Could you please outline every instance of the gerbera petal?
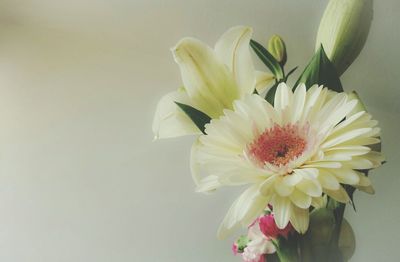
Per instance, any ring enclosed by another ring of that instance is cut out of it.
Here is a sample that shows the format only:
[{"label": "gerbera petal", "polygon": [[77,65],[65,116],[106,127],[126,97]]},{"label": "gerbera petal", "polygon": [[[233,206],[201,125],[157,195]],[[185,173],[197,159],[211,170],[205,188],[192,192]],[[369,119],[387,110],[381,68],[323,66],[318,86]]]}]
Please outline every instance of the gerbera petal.
[{"label": "gerbera petal", "polygon": [[294,123],[295,123],[300,120],[301,115],[302,115],[306,97],[306,88],[304,84],[300,84],[296,89],[294,93],[293,102],[291,113],[292,119],[291,117],[291,122]]},{"label": "gerbera petal", "polygon": [[210,192],[215,190],[222,185],[220,184],[219,180],[219,177],[214,175],[210,175],[200,180],[198,186],[196,187],[196,191],[199,192]]},{"label": "gerbera petal", "polygon": [[252,30],[250,27],[238,26],[230,29],[220,37],[215,46],[215,52],[221,61],[228,66],[234,77],[242,95],[252,93],[255,86],[255,73],[250,51],[249,48],[249,43],[252,36]]},{"label": "gerbera petal", "polygon": [[197,138],[196,140],[191,147],[190,158],[190,168],[192,176],[193,181],[194,181],[196,186],[198,186],[200,183],[201,177],[199,173],[200,171],[199,172],[200,167],[197,158],[198,160],[197,154],[200,144],[200,142]]},{"label": "gerbera petal", "polygon": [[320,184],[315,180],[308,179],[304,179],[296,185],[296,188],[306,194],[313,197],[320,197],[322,194],[322,188]]},{"label": "gerbera petal", "polygon": [[292,205],[291,210],[290,222],[297,232],[303,234],[307,231],[309,224],[309,210],[307,209],[303,209],[296,206]]},{"label": "gerbera petal", "polygon": [[364,186],[366,187],[360,186],[356,186],[356,188],[366,193],[371,194],[375,194],[375,191],[373,187],[372,186],[372,185],[368,186]]},{"label": "gerbera petal", "polygon": [[297,172],[293,172],[292,174],[284,176],[284,179],[283,177],[282,182],[289,186],[293,186],[300,182],[303,178],[301,174],[300,176]]},{"label": "gerbera petal", "polygon": [[260,185],[260,189],[259,189],[261,194],[265,196],[267,196],[272,195],[272,191],[274,187],[273,186],[275,181],[278,176],[279,175],[271,175],[270,177],[266,178],[264,182]]},{"label": "gerbera petal", "polygon": [[289,198],[285,197],[280,197],[276,195],[275,196],[273,200],[274,215],[276,224],[280,229],[284,229],[287,225],[289,221],[291,214],[291,204]]},{"label": "gerbera petal", "polygon": [[254,197],[252,202],[250,203],[249,204],[246,211],[240,219],[241,219],[241,225],[245,227],[249,225],[264,211],[268,204],[268,202],[270,198],[262,195],[258,193],[256,193]]},{"label": "gerbera petal", "polygon": [[268,198],[261,196],[258,192],[258,186],[254,185],[245,190],[240,196],[233,204],[229,210],[219,228],[218,233],[218,238],[222,239],[228,236],[232,230],[234,230],[237,226],[241,224],[243,219],[248,220],[255,217],[266,207],[268,202]]},{"label": "gerbera petal", "polygon": [[347,193],[341,185],[340,188],[337,190],[332,190],[324,189],[324,192],[337,201],[343,203],[348,203],[350,202],[350,198]]},{"label": "gerbera petal", "polygon": [[353,157],[351,160],[346,162],[346,167],[348,167],[352,169],[356,169],[363,170],[370,169],[374,167],[374,163],[371,161],[363,157]]},{"label": "gerbera petal", "polygon": [[326,104],[321,110],[318,116],[321,122],[320,128],[321,128],[323,133],[329,130],[338,123],[345,118],[348,113],[352,111],[355,106],[356,106],[357,102],[356,100],[352,100],[346,103],[347,97],[344,93],[337,95]]},{"label": "gerbera petal", "polygon": [[294,187],[292,186],[282,182],[283,179],[280,175],[276,180],[275,178],[274,186],[275,192],[279,195],[283,197],[288,196],[293,193]]},{"label": "gerbera petal", "polygon": [[221,62],[216,56],[213,50],[200,41],[192,38],[183,38],[173,50],[175,60],[181,69],[182,80],[190,98],[197,107],[213,118],[220,116],[225,108],[232,108],[232,102],[239,97],[239,91],[232,75],[226,65]]},{"label": "gerbera petal", "polygon": [[299,175],[303,178],[310,179],[316,179],[318,176],[319,170],[315,168],[304,168],[300,169],[296,169],[294,170],[294,174],[298,174]]},{"label": "gerbera petal", "polygon": [[290,104],[292,97],[292,92],[289,88],[285,83],[280,83],[277,88],[275,96],[274,105],[274,107],[278,112],[283,110],[284,109]]},{"label": "gerbera petal", "polygon": [[297,207],[305,209],[310,207],[312,200],[312,198],[308,195],[296,189],[296,190],[292,191],[294,192],[290,195],[290,199]]},{"label": "gerbera petal", "polygon": [[366,146],[361,146],[355,145],[353,146],[346,146],[332,147],[327,149],[326,152],[333,153],[338,153],[343,154],[348,156],[352,156],[363,155],[371,151],[371,148]]},{"label": "gerbera petal", "polygon": [[316,208],[318,209],[326,206],[327,200],[327,198],[325,194],[324,196],[320,197],[314,197],[313,196],[311,205]]},{"label": "gerbera petal", "polygon": [[157,106],[153,122],[152,128],[156,139],[161,138],[166,138],[182,136],[184,135],[201,134],[201,132],[197,126],[188,117],[174,102],[179,102],[187,104],[191,104],[186,92],[183,88],[173,92],[169,93],[161,98]]},{"label": "gerbera petal", "polygon": [[320,161],[309,161],[302,167],[313,168],[338,168],[342,167],[342,164],[340,162],[336,162]]},{"label": "gerbera petal", "polygon": [[301,118],[301,122],[303,123],[307,121],[309,116],[310,112],[316,103],[317,100],[323,88],[317,85],[313,85],[307,92],[306,97],[306,99],[304,107]]},{"label": "gerbera petal", "polygon": [[334,174],[327,170],[320,170],[320,172],[318,178],[319,181],[324,189],[333,190],[338,190],[340,187],[340,185],[337,179]]},{"label": "gerbera petal", "polygon": [[371,184],[371,180],[364,174],[360,172],[355,171],[357,172],[355,173],[357,173],[359,177],[359,181],[358,185],[364,187],[370,186]]},{"label": "gerbera petal", "polygon": [[343,169],[332,169],[331,171],[336,177],[339,181],[340,183],[352,185],[356,185],[358,184],[360,180],[359,176],[355,170],[349,169],[341,168]]},{"label": "gerbera petal", "polygon": [[321,148],[325,149],[331,147],[335,146],[347,141],[363,135],[372,130],[371,128],[361,128],[359,129],[355,129],[338,136],[334,136],[322,144]]}]

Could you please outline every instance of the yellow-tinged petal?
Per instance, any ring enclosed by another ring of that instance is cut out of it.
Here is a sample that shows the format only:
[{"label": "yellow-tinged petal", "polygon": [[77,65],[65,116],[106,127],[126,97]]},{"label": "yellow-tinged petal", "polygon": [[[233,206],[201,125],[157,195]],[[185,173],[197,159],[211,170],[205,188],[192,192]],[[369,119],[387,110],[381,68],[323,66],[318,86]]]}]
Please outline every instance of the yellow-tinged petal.
[{"label": "yellow-tinged petal", "polygon": [[284,229],[287,225],[291,216],[291,203],[288,197],[280,197],[276,194],[275,196],[272,203],[274,212],[275,220],[277,227],[281,229]]},{"label": "yellow-tinged petal", "polygon": [[303,234],[307,231],[309,224],[309,211],[307,207],[307,209],[303,209],[296,206],[292,205],[291,210],[291,214],[290,221],[293,226],[297,232]]},{"label": "yellow-tinged petal", "polygon": [[359,181],[358,185],[361,186],[366,187],[371,185],[371,182],[369,178],[364,174],[360,172],[356,171],[356,172],[359,176]]},{"label": "yellow-tinged petal", "polygon": [[224,108],[232,109],[232,102],[239,97],[239,90],[232,75],[227,66],[220,61],[212,49],[200,41],[192,38],[183,38],[173,50],[175,60],[180,67],[182,79],[185,87],[192,102],[193,106],[204,112],[213,118],[219,117],[223,112]]},{"label": "yellow-tinged petal", "polygon": [[185,103],[185,104],[189,103],[189,99],[185,90],[184,89],[180,89],[176,91],[169,93],[162,97],[157,106],[154,118],[152,127],[155,139],[162,138],[178,137],[179,136],[197,134],[201,134],[201,131],[175,103],[176,102]]},{"label": "yellow-tinged petal", "polygon": [[279,112],[284,109],[291,103],[293,94],[291,90],[287,87],[286,83],[280,83],[277,88],[274,101],[274,108]]},{"label": "yellow-tinged petal", "polygon": [[316,197],[312,198],[312,201],[311,205],[317,209],[321,208],[326,207],[327,201],[327,197],[325,194],[324,196],[315,198]]},{"label": "yellow-tinged petal", "polygon": [[356,186],[356,188],[364,192],[373,195],[371,194],[375,194],[375,191],[373,187],[372,186],[372,185],[368,186]]},{"label": "yellow-tinged petal", "polygon": [[226,64],[232,73],[240,90],[240,95],[249,94],[253,92],[255,85],[255,73],[250,51],[249,43],[252,36],[252,30],[250,27],[238,26],[230,29],[222,35],[215,45],[215,52],[219,59],[225,64]]},{"label": "yellow-tinged petal", "polygon": [[258,93],[268,92],[268,91],[272,86],[274,82],[275,78],[271,73],[264,72],[260,71],[256,71],[255,73],[256,79],[256,83],[255,87]]},{"label": "yellow-tinged petal", "polygon": [[298,174],[297,172],[293,172],[291,175],[287,175],[283,177],[282,182],[289,186],[293,186],[297,184],[303,179],[302,175]]},{"label": "yellow-tinged petal", "polygon": [[196,186],[200,185],[201,177],[199,173],[201,171],[199,170],[200,168],[199,164],[197,160],[197,154],[199,147],[200,143],[199,139],[196,139],[191,148],[190,159],[190,168],[193,180],[194,181]]},{"label": "yellow-tinged petal", "polygon": [[337,179],[334,174],[327,170],[321,170],[319,175],[318,178],[319,181],[324,189],[333,190],[338,190],[340,187],[340,185]]},{"label": "yellow-tinged petal", "polygon": [[306,99],[306,87],[304,84],[300,84],[296,89],[294,93],[293,105],[291,105],[292,110],[291,114],[292,118],[290,122],[295,123],[300,120],[302,114]]},{"label": "yellow-tinged petal", "polygon": [[359,176],[356,171],[355,171],[351,169],[332,169],[331,171],[341,183],[346,184],[352,185],[356,185],[358,184],[360,180]]},{"label": "yellow-tinged petal", "polygon": [[221,239],[225,238],[242,223],[250,221],[260,214],[267,205],[269,199],[259,194],[258,187],[257,185],[253,185],[244,191],[239,197],[233,204],[226,215],[218,230],[217,236]]},{"label": "yellow-tinged petal", "polygon": [[290,185],[288,185],[282,182],[283,179],[280,175],[276,180],[275,178],[274,187],[276,193],[283,197],[288,196],[293,193],[294,187]]},{"label": "yellow-tinged petal", "polygon": [[293,192],[290,196],[291,201],[298,207],[301,208],[305,209],[310,207],[312,200],[312,198],[308,195],[296,189]]},{"label": "yellow-tinged petal", "polygon": [[273,192],[274,186],[273,186],[276,179],[278,175],[271,175],[270,177],[266,178],[264,182],[260,185],[260,189],[259,189],[261,194],[265,196],[268,196],[272,194]]},{"label": "yellow-tinged petal", "polygon": [[220,184],[219,180],[219,177],[214,175],[209,175],[200,180],[198,186],[197,184],[196,191],[199,192],[204,192],[206,193],[211,192],[215,190],[222,185]]},{"label": "yellow-tinged petal", "polygon": [[350,198],[344,188],[342,186],[337,190],[329,190],[325,189],[324,192],[328,194],[331,197],[337,201],[343,203],[348,203],[350,202]]},{"label": "yellow-tinged petal", "polygon": [[306,194],[313,197],[320,197],[322,194],[322,188],[320,184],[315,180],[308,179],[304,179],[296,185],[296,188]]}]

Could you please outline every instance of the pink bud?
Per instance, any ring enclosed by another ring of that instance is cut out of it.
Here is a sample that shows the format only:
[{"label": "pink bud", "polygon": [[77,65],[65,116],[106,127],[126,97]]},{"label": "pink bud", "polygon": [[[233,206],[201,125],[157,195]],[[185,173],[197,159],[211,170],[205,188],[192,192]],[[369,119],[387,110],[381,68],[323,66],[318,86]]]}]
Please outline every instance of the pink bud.
[{"label": "pink bud", "polygon": [[266,261],[265,256],[266,255],[262,255],[258,258],[260,259],[256,262],[265,262]]},{"label": "pink bud", "polygon": [[282,236],[286,238],[287,238],[289,234],[293,231],[293,227],[290,223],[283,229],[279,229],[276,224],[274,219],[274,215],[273,214],[269,214],[263,216],[259,218],[259,224],[261,232],[266,236],[270,238],[277,238],[278,236]]},{"label": "pink bud", "polygon": [[232,250],[235,256],[238,254],[238,245],[235,243],[233,243],[232,248]]}]

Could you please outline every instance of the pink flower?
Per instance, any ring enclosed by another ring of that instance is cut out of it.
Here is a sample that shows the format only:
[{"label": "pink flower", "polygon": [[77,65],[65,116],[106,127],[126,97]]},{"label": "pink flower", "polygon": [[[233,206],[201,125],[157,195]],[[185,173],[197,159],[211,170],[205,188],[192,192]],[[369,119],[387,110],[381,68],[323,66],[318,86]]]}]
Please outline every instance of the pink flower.
[{"label": "pink flower", "polygon": [[287,238],[289,234],[293,231],[293,227],[290,223],[283,229],[279,229],[276,224],[275,221],[274,216],[273,214],[269,214],[263,216],[259,218],[259,226],[262,233],[266,236],[270,238],[277,238],[278,236],[282,236],[286,238]]},{"label": "pink flower", "polygon": [[235,256],[238,254],[238,247],[237,243],[233,243],[232,248],[232,250]]},{"label": "pink flower", "polygon": [[275,247],[272,242],[271,239],[264,235],[260,230],[259,219],[257,219],[249,226],[248,233],[248,237],[250,241],[244,249],[244,251],[241,255],[244,262],[265,262],[265,254],[271,254],[276,252]]}]

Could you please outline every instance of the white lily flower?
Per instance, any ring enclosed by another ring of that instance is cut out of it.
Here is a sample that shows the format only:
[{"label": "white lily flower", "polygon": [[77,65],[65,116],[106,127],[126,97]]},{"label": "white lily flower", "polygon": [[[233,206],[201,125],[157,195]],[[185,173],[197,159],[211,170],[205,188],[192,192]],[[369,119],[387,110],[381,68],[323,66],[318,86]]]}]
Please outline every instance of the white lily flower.
[{"label": "white lily flower", "polygon": [[229,29],[217,42],[214,49],[194,38],[183,38],[172,50],[175,60],[180,68],[184,87],[178,90],[165,95],[158,103],[153,123],[153,131],[156,138],[165,138],[202,133],[189,118],[174,102],[178,102],[189,105],[205,113],[212,118],[217,118],[222,115],[224,109],[232,109],[233,101],[253,92],[256,86],[261,90],[270,83],[274,79],[265,74],[256,72],[253,65],[249,48],[249,44],[252,34],[252,29],[248,27],[240,26]]},{"label": "white lily flower", "polygon": [[373,16],[373,0],[330,0],[321,20],[316,41],[316,51],[322,44],[329,59],[334,63],[339,75],[343,74],[346,70],[358,56],[363,48],[369,33],[370,28]]}]

